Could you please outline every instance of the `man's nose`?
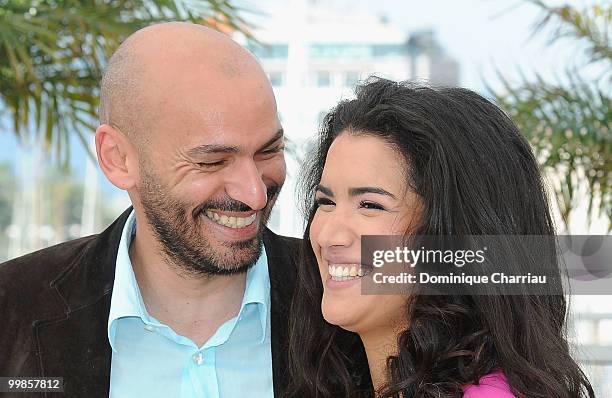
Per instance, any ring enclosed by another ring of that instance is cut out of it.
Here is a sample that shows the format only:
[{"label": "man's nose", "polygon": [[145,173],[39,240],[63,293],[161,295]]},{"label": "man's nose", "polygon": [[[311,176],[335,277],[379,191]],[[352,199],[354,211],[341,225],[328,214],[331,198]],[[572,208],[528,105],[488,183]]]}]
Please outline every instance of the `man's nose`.
[{"label": "man's nose", "polygon": [[267,188],[262,179],[262,175],[253,160],[245,161],[239,163],[238,167],[233,168],[231,176],[226,186],[226,192],[230,197],[247,205],[254,210],[261,210],[267,205]]}]

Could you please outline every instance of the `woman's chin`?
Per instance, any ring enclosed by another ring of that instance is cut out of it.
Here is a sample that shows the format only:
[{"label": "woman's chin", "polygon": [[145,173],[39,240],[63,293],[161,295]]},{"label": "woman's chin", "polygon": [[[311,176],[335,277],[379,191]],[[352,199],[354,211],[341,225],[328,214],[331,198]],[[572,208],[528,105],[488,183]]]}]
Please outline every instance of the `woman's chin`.
[{"label": "woman's chin", "polygon": [[359,311],[354,306],[349,304],[345,305],[334,300],[331,302],[324,297],[322,303],[322,313],[325,320],[329,323],[350,331],[355,331],[356,326],[359,324],[360,316]]}]

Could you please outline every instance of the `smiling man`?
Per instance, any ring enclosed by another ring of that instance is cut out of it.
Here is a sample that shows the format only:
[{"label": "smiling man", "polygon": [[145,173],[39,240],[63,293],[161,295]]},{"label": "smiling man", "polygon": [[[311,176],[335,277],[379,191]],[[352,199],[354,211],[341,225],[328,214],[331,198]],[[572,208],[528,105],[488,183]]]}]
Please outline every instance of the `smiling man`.
[{"label": "smiling man", "polygon": [[278,119],[275,99],[267,77],[251,54],[222,34],[201,26],[185,23],[167,23],[144,28],[128,38],[111,58],[101,85],[100,126],[95,133],[98,162],[109,181],[128,192],[133,205],[103,233],[52,247],[0,265],[0,376],[63,377],[66,397],[241,397],[265,397],[280,396],[286,386],[287,312],[294,284],[296,241],[273,234],[265,226],[284,179],[283,132]]}]

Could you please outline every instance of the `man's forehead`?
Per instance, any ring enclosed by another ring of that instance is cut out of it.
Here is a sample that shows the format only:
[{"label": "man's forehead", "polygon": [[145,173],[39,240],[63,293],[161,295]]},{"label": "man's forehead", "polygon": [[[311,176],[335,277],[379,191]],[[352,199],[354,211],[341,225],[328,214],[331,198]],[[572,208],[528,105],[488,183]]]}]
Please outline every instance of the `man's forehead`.
[{"label": "man's forehead", "polygon": [[261,72],[258,63],[251,54],[224,34],[199,25],[175,23],[157,25],[138,32],[125,43],[134,55],[134,60],[142,65],[148,79],[159,79],[166,81],[169,77],[176,81],[184,78],[188,72],[207,75],[213,77],[217,75],[229,78],[244,74]]},{"label": "man's forehead", "polygon": [[[113,110],[121,116],[120,125],[147,126],[138,129],[138,133],[147,134],[157,125],[163,125],[163,129],[178,129],[203,124],[212,128],[216,123],[220,127],[246,107],[257,113],[276,114],[275,101],[265,74],[251,54],[228,37],[220,33],[198,25],[179,23],[168,23],[145,28],[129,38],[118,52],[123,54],[124,63],[135,68],[121,68],[120,75],[131,74],[137,86],[129,87],[121,80],[113,90],[105,90],[112,94],[104,103],[113,103]],[[255,119],[247,122],[254,123]]]},{"label": "man's forehead", "polygon": [[[153,108],[157,110],[150,115],[156,122],[157,129],[163,133],[177,134],[183,137],[197,139],[201,136],[207,136],[211,140],[229,140],[234,139],[249,140],[272,135],[280,128],[275,100],[271,88],[247,78],[228,82],[209,83],[205,80],[194,79],[191,85],[185,85],[179,84],[165,92],[161,92],[157,95],[152,93]],[[256,137],[250,136],[257,133]]]}]

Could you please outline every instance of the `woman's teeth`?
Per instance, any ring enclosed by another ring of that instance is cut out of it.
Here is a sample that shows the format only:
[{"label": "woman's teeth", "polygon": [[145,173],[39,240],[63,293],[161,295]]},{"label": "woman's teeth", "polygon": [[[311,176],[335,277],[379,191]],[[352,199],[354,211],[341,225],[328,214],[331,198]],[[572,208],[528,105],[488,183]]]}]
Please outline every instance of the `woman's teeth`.
[{"label": "woman's teeth", "polygon": [[360,264],[352,264],[348,265],[329,265],[328,269],[332,280],[337,281],[345,281],[354,279],[362,277],[364,274]]},{"label": "woman's teeth", "polygon": [[220,215],[209,210],[206,212],[206,216],[210,219],[218,224],[228,227],[236,229],[245,227],[251,224],[255,221],[256,217],[256,213],[254,213],[248,217],[235,217],[233,216],[229,217],[225,215]]}]

